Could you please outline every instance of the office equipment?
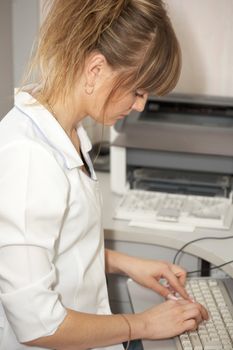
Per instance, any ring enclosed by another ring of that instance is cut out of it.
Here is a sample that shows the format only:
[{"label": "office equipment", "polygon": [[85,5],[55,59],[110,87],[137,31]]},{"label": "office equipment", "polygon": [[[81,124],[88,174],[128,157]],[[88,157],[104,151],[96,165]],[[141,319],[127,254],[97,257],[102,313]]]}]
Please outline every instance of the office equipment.
[{"label": "office equipment", "polygon": [[128,188],[154,189],[171,192],[226,196],[232,189],[233,159],[233,99],[220,97],[177,94],[172,94],[165,97],[149,97],[143,112],[133,112],[125,119],[119,121],[111,131],[111,187],[114,192],[122,194]]},{"label": "office equipment", "polygon": [[[105,239],[112,243],[111,248],[117,250],[120,245],[120,251],[127,253],[152,259],[157,258],[172,261],[176,253],[176,251],[189,242],[204,237],[206,238],[217,237],[233,236],[233,226],[228,230],[211,229],[203,228],[198,228],[193,232],[188,232],[182,231],[178,234],[168,230],[166,231],[158,229],[150,229],[146,227],[137,227],[129,226],[127,221],[123,220],[115,220],[114,217],[116,208],[122,197],[111,191],[110,180],[110,174],[106,173],[99,173],[98,177],[103,197],[103,224]],[[194,256],[208,261],[214,265],[220,265],[232,260],[232,245],[231,240],[207,240],[193,242],[184,249],[184,253],[192,254],[185,258],[187,254],[182,255],[182,260],[179,260],[188,271],[199,269],[197,265],[188,265]],[[222,268],[227,274],[233,278],[233,263]],[[133,251],[131,251],[130,245],[134,246]],[[171,252],[167,255],[167,250]]]},{"label": "office equipment", "polygon": [[[203,304],[208,308],[210,316],[209,320],[202,323],[198,328],[198,332],[188,332],[173,339],[168,339],[156,341],[143,341],[144,350],[156,349],[163,350],[224,350],[222,349],[228,350],[233,349],[233,280],[229,279],[219,280],[221,279],[207,278],[200,277],[188,280],[187,287],[189,293],[199,302]],[[141,312],[148,308],[162,302],[163,298],[152,291],[141,286],[129,279],[127,283],[130,298],[134,312]]]},{"label": "office equipment", "polygon": [[[135,197],[134,207],[138,205],[137,200],[141,203],[139,192],[132,194],[126,193],[129,189],[155,192],[153,210],[161,193],[165,193],[166,201],[162,200],[162,204],[155,214],[155,228],[158,223],[172,221],[180,224],[182,230],[182,225],[229,228],[232,222],[228,210],[224,213],[224,202],[229,208],[232,200],[233,181],[233,99],[229,98],[205,96],[174,94],[166,97],[149,97],[143,112],[133,112],[124,120],[119,121],[112,132],[111,159],[111,188],[114,192],[126,196],[122,203],[127,203],[129,197]],[[117,218],[131,219],[129,213],[123,214],[121,209],[116,215]],[[184,202],[191,207],[183,212],[179,206],[180,204],[184,209]],[[147,209],[142,215],[150,215]],[[163,215],[164,205],[167,207]],[[138,220],[139,226],[142,221]]]},{"label": "office equipment", "polygon": [[[232,245],[233,239],[223,240],[219,240],[211,239],[211,237],[223,237],[232,235],[232,229],[220,231],[219,229],[198,228],[193,232],[188,232],[183,230],[178,233],[171,230],[151,229],[144,225],[143,227],[129,226],[127,221],[113,219],[114,214],[121,197],[111,191],[110,182],[110,173],[97,173],[103,198],[103,223],[105,242],[106,248],[146,259],[153,259],[164,260],[172,262],[178,250],[187,243],[203,237],[209,237],[210,239],[196,241],[184,248],[184,252],[175,260],[184,267],[188,271],[193,271],[200,270],[200,259],[204,259],[215,266],[220,265],[232,260]],[[108,276],[108,285],[112,309],[114,313],[129,313],[131,309],[125,281],[126,277],[113,274]],[[224,277],[224,272],[233,278],[233,264],[229,264],[222,267],[222,275],[217,269],[212,272],[215,277]]]},{"label": "office equipment", "polygon": [[130,224],[136,226],[140,226],[144,225],[151,228],[156,227],[163,229],[171,229],[188,231],[192,230],[196,227],[203,227],[212,228],[229,229],[231,225],[233,217],[233,208],[231,198],[225,197],[211,197],[179,194],[141,190],[133,190],[135,189],[126,191],[115,212],[115,218],[126,220],[130,220]]}]

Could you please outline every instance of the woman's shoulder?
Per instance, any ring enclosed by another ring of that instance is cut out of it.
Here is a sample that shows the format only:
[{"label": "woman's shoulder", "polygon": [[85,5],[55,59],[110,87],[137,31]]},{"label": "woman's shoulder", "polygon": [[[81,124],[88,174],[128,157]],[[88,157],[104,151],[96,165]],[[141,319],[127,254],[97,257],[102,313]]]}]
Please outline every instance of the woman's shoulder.
[{"label": "woman's shoulder", "polygon": [[30,148],[39,148],[43,149],[42,145],[37,141],[39,141],[36,136],[33,130],[30,126],[30,122],[26,119],[22,119],[19,114],[14,107],[0,122],[0,152],[9,150],[14,149],[15,153],[19,152],[23,149]]},{"label": "woman's shoulder", "polygon": [[56,163],[60,168],[63,168],[63,161],[62,157],[57,150],[54,149],[38,130],[38,129],[30,118],[26,118],[22,117],[22,113],[14,107],[0,122],[0,154],[5,157],[8,154],[13,152],[15,158],[21,153],[27,154],[29,152],[34,155],[42,159],[48,158],[52,163]]}]

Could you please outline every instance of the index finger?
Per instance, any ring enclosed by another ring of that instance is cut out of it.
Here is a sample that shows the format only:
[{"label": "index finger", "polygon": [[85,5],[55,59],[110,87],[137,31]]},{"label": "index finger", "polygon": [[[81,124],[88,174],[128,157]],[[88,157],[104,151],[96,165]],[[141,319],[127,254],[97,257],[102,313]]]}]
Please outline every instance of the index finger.
[{"label": "index finger", "polygon": [[169,270],[167,270],[163,275],[167,280],[172,288],[177,292],[181,295],[180,296],[184,298],[185,299],[190,300],[190,297],[185,289],[183,285],[173,272]]},{"label": "index finger", "polygon": [[187,272],[182,268],[181,267],[174,264],[171,264],[171,270],[179,280],[183,286],[184,285],[185,285],[187,274]]},{"label": "index finger", "polygon": [[175,274],[175,275],[178,279],[182,286],[184,286],[186,282],[187,273],[185,272],[181,273],[183,272],[178,272],[176,273]]}]

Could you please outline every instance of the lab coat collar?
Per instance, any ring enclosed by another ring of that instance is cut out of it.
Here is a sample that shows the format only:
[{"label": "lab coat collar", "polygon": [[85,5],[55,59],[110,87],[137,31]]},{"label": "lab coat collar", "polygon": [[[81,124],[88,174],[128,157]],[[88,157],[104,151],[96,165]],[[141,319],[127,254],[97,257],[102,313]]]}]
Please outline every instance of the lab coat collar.
[{"label": "lab coat collar", "polygon": [[[35,123],[37,127],[43,135],[43,136],[53,148],[59,151],[62,155],[68,168],[71,169],[75,167],[79,167],[83,165],[83,162],[79,154],[70,139],[61,126],[49,111],[43,106],[27,92],[18,92],[15,97],[15,107],[19,109],[23,114],[31,119]],[[80,123],[77,127],[77,132],[80,142],[81,150],[84,155],[91,150],[92,146],[86,132]]]}]

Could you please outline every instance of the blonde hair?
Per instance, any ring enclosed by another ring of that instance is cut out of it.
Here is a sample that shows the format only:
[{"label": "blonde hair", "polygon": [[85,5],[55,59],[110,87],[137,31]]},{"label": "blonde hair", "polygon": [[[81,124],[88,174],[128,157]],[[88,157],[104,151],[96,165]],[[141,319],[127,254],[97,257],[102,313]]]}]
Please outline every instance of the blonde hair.
[{"label": "blonde hair", "polygon": [[115,93],[120,86],[131,90],[142,89],[150,93],[161,95],[170,92],[175,86],[179,78],[181,63],[181,55],[178,42],[162,0],[49,0],[49,11],[42,25],[39,35],[34,56],[28,69],[27,80],[31,82],[33,76],[41,89],[41,98],[52,103],[59,98],[65,98],[70,92],[78,75],[82,71],[87,55],[96,50],[104,55],[109,65],[114,69],[119,70],[119,74],[109,98]]}]

